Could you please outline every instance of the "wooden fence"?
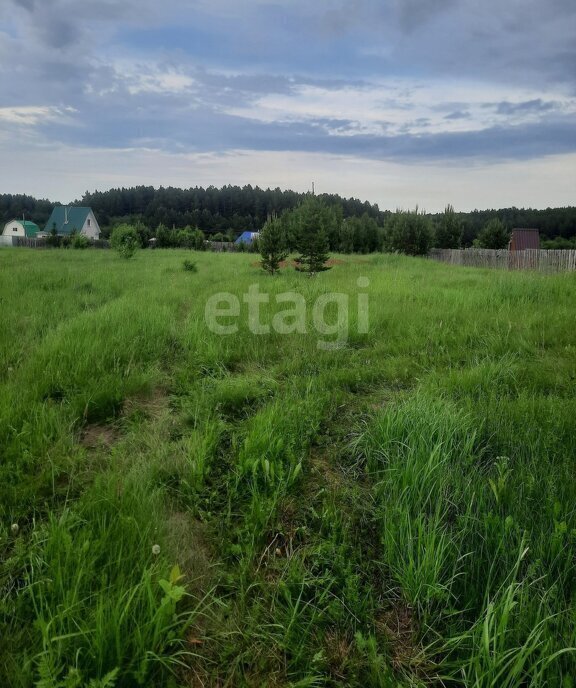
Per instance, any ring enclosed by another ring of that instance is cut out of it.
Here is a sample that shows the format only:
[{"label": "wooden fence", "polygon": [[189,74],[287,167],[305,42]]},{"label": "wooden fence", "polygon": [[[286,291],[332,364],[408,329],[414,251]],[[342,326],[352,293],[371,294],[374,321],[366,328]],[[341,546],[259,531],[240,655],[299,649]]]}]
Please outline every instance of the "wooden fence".
[{"label": "wooden fence", "polygon": [[[50,237],[42,237],[38,238],[30,237],[14,236],[2,237],[0,239],[0,245],[33,248],[53,248],[55,247]],[[89,241],[88,248],[110,248],[110,244],[108,240],[98,239]],[[58,245],[62,245],[62,237],[58,237]]]},{"label": "wooden fence", "polygon": [[238,249],[237,245],[233,242],[206,241],[207,248],[214,252],[236,252]]},{"label": "wooden fence", "polygon": [[556,250],[530,249],[519,251],[510,251],[506,249],[496,250],[488,249],[471,248],[467,249],[432,249],[428,255],[432,259],[452,264],[473,267],[537,270],[547,272],[572,271],[576,270],[576,250]]},{"label": "wooden fence", "polygon": [[250,243],[246,243],[242,245],[234,242],[226,242],[206,241],[205,244],[207,249],[216,252],[247,252],[251,253],[258,252],[258,245],[256,242]]}]

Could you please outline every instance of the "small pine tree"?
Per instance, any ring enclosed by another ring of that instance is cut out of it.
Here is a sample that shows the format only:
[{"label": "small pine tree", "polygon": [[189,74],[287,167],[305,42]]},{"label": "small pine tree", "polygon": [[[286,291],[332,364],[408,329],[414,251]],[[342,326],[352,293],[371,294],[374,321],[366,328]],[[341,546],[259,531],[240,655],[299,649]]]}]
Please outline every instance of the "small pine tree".
[{"label": "small pine tree", "polygon": [[388,219],[385,229],[386,233],[385,244],[385,250],[392,252],[397,252],[415,256],[427,254],[432,241],[433,231],[430,219],[416,207],[415,211],[397,211]]},{"label": "small pine tree", "polygon": [[263,269],[267,272],[272,275],[279,271],[281,261],[285,259],[287,255],[285,238],[281,223],[277,218],[269,218],[260,233],[259,238],[259,248],[262,259],[261,264]]},{"label": "small pine tree", "polygon": [[306,235],[305,241],[300,244],[300,251],[301,255],[296,258],[297,270],[308,272],[312,275],[318,272],[330,269],[325,265],[329,258],[328,250],[329,246],[328,238],[322,230]]},{"label": "small pine tree", "polygon": [[295,211],[295,241],[296,247],[300,254],[296,259],[296,270],[307,272],[311,275],[329,268],[325,265],[329,258],[329,242],[327,230],[330,220],[329,213],[324,203],[318,199],[310,197]]},{"label": "small pine tree", "polygon": [[462,221],[455,212],[453,206],[449,204],[446,207],[437,227],[435,235],[434,246],[438,248],[447,249],[455,249],[460,247],[462,242],[463,226]]},{"label": "small pine tree", "polygon": [[53,222],[47,242],[51,246],[56,247],[60,245],[60,238],[57,233],[57,228],[55,222]]}]

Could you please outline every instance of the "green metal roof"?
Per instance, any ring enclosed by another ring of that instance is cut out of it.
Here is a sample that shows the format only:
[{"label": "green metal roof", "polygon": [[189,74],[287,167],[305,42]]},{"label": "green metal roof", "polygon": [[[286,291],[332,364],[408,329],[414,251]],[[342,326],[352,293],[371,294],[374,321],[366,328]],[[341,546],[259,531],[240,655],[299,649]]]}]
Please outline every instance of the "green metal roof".
[{"label": "green metal roof", "polygon": [[8,226],[14,223],[18,223],[23,226],[25,233],[25,237],[35,237],[37,233],[41,231],[40,229],[34,222],[30,221],[14,219],[10,221],[7,225]]},{"label": "green metal roof", "polygon": [[26,221],[20,221],[24,228],[26,237],[35,237],[38,232],[39,234],[40,229],[35,223],[31,221]]},{"label": "green metal roof", "polygon": [[81,231],[88,215],[92,210],[88,207],[62,206],[55,206],[45,227],[44,231],[48,233],[52,232],[54,225],[56,226],[56,232],[61,235],[70,234],[75,230],[79,232]]}]

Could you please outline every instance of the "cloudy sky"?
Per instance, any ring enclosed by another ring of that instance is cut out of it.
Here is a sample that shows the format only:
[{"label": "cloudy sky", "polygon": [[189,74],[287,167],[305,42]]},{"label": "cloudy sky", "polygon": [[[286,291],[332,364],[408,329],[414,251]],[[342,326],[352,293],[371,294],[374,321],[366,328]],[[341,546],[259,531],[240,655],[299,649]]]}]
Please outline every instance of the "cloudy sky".
[{"label": "cloudy sky", "polygon": [[179,186],[245,184],[308,190],[313,180],[319,192],[335,192],[379,203],[382,208],[419,206],[434,212],[450,202],[458,209],[512,206],[539,207],[576,204],[576,0],[565,0],[265,0],[0,0],[0,192],[25,193],[67,202],[90,190],[144,184]]}]

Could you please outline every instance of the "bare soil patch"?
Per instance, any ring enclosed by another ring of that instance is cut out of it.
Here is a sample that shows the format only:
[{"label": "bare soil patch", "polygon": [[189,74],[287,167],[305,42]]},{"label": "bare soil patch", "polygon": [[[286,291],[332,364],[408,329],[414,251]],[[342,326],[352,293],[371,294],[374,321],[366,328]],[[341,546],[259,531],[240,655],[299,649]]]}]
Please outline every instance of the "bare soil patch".
[{"label": "bare soil patch", "polygon": [[112,425],[95,424],[87,424],[81,431],[80,440],[80,444],[87,449],[94,450],[101,448],[108,449],[112,447],[120,438],[121,434],[118,428]]},{"label": "bare soil patch", "polygon": [[123,415],[129,415],[136,411],[140,411],[150,418],[158,418],[170,408],[170,398],[167,390],[162,387],[158,387],[149,392],[143,392],[125,400],[123,407]]},{"label": "bare soil patch", "polygon": [[416,627],[415,614],[411,607],[400,601],[396,604],[382,613],[376,621],[376,626],[385,637],[388,643],[393,667],[397,670],[411,666],[418,653],[418,648],[416,644]]}]

